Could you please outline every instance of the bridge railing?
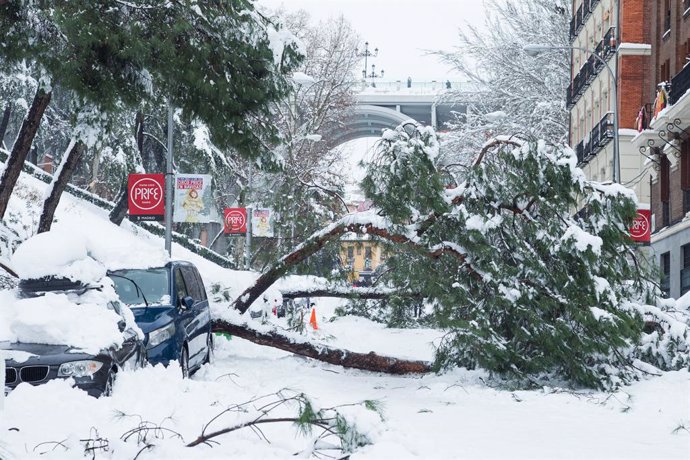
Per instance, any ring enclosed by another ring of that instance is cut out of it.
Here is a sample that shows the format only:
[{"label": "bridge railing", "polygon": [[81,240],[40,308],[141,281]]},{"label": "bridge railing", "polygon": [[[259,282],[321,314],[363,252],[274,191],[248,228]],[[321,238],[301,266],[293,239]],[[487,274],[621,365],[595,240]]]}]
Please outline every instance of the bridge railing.
[{"label": "bridge railing", "polygon": [[390,93],[413,94],[435,94],[448,91],[469,90],[471,83],[458,81],[423,81],[417,82],[413,81],[409,83],[405,80],[391,81],[375,81],[373,87],[371,80],[360,81],[360,93]]}]

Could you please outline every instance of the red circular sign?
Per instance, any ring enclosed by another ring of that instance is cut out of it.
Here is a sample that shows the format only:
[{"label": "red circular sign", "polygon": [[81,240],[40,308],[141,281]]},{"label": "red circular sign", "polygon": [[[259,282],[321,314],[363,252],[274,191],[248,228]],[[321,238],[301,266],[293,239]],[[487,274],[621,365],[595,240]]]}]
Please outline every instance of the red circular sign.
[{"label": "red circular sign", "polygon": [[237,210],[231,210],[226,214],[225,219],[225,225],[229,232],[238,232],[244,229],[245,225],[245,221],[246,217],[243,213]]},{"label": "red circular sign", "polygon": [[645,214],[638,212],[632,223],[630,230],[630,235],[634,238],[641,238],[645,237],[648,233],[650,229],[650,224],[649,220]]},{"label": "red circular sign", "polygon": [[130,189],[130,202],[140,210],[150,210],[159,206],[164,197],[163,189],[158,182],[151,178],[141,178],[134,183]]}]

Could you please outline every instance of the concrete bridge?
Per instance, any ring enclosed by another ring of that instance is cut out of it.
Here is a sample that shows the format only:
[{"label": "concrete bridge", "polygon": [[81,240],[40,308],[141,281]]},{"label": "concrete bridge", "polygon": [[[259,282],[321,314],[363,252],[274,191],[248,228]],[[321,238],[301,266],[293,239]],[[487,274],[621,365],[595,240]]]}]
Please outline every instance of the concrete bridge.
[{"label": "concrete bridge", "polygon": [[335,139],[338,144],[362,137],[379,137],[384,128],[393,129],[401,123],[413,120],[422,125],[430,126],[442,131],[445,123],[453,119],[452,112],[466,112],[466,103],[450,101],[449,96],[451,92],[459,89],[468,83],[452,82],[413,82],[408,86],[407,82],[396,82],[376,82],[376,86],[363,86],[361,92],[356,95],[357,104],[351,120],[346,124],[347,128],[336,135]]}]

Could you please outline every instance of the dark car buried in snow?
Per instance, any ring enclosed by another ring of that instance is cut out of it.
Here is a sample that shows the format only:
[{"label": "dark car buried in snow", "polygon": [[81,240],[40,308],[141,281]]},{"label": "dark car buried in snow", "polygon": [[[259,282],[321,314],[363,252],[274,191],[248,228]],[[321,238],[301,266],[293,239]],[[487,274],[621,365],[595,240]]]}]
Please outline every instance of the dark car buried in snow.
[{"label": "dark car buried in snow", "polygon": [[154,365],[159,363],[166,365],[177,360],[185,377],[211,360],[213,345],[209,304],[203,282],[197,269],[192,263],[181,261],[172,261],[162,267],[141,269],[124,269],[109,272],[121,301],[129,306],[134,314],[136,323],[146,335],[146,347],[149,362]]},{"label": "dark car buried in snow", "polygon": [[[105,348],[94,354],[84,352],[76,347],[64,345],[0,341],[0,348],[5,356],[6,371],[4,393],[10,392],[22,383],[37,385],[54,379],[65,378],[73,378],[76,387],[86,391],[90,395],[97,397],[104,395],[110,395],[117,372],[123,369],[142,367],[145,363],[145,348],[136,330],[129,328],[122,314],[121,307],[117,302],[109,302],[105,305],[96,305],[82,306],[75,302],[76,308],[107,308],[119,316],[118,326],[123,338],[122,343]],[[78,294],[90,289],[98,289],[65,279],[45,277],[41,279],[23,280],[19,282],[20,296],[26,298],[39,297],[48,292]]]}]

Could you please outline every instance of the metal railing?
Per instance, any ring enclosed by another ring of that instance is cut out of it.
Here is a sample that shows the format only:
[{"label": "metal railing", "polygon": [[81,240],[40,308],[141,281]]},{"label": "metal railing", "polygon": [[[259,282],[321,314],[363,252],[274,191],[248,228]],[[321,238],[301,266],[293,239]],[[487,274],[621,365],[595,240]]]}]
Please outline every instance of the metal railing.
[{"label": "metal railing", "polygon": [[669,96],[669,102],[671,105],[676,103],[690,88],[690,64],[688,64],[677,74],[672,78],[671,83],[671,88]]},{"label": "metal railing", "polygon": [[608,112],[599,122],[595,124],[593,128],[587,136],[579,143],[575,147],[575,151],[577,155],[578,165],[581,165],[587,162],[614,138],[613,123],[613,112]]},{"label": "metal railing", "polygon": [[591,14],[593,13],[596,6],[599,2],[599,0],[584,0],[582,5],[578,8],[576,12],[571,19],[570,23],[569,34],[571,42],[575,39],[582,28]]},{"label": "metal railing", "polygon": [[[572,84],[568,86],[566,97],[566,105],[569,109],[578,101],[584,90],[602,70],[605,64],[598,59],[594,55],[590,55],[588,59],[583,65],[573,79]],[[616,53],[615,36],[615,28],[611,27],[603,38],[592,51],[603,60],[607,60]]]}]

